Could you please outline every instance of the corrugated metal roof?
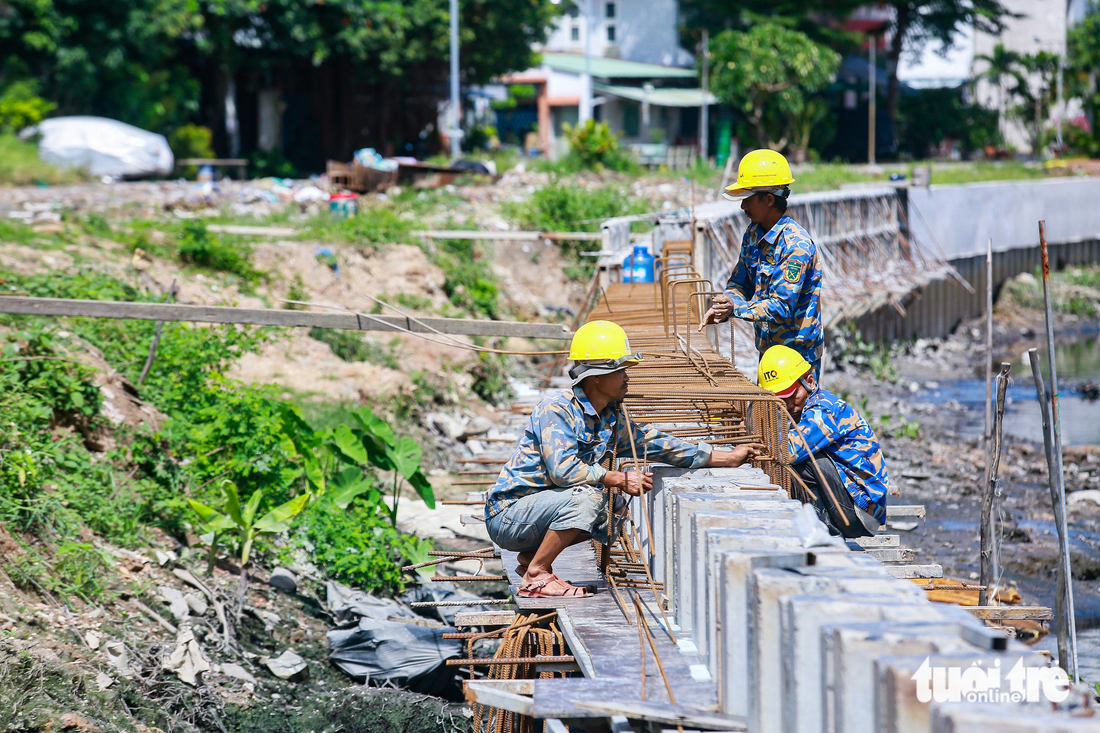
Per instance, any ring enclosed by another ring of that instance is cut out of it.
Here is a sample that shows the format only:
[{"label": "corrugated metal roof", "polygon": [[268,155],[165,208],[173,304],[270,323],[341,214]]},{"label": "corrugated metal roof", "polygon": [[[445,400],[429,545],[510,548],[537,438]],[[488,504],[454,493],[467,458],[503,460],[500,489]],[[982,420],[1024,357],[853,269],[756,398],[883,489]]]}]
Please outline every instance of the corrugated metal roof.
[{"label": "corrugated metal roof", "polygon": [[[645,90],[640,87],[613,85],[593,84],[594,89],[600,92],[639,102],[647,101],[650,105],[666,107],[700,107],[704,102],[704,92],[700,89],[662,88],[655,88],[647,94]],[[713,94],[707,92],[705,96],[706,104],[717,104],[717,100]]]},{"label": "corrugated metal roof", "polygon": [[[668,78],[696,78],[695,69],[666,66],[593,56],[590,59],[591,76],[598,78],[634,78],[645,79]],[[585,69],[585,55],[553,52],[542,54],[542,64],[554,70],[570,73],[583,74]]]}]

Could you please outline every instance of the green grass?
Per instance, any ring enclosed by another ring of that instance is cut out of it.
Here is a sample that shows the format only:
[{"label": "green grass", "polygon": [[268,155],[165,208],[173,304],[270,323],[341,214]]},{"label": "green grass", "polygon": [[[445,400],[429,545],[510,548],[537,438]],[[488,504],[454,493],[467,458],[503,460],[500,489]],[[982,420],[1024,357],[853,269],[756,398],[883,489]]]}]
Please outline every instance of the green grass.
[{"label": "green grass", "polygon": [[[796,167],[794,174],[796,182],[792,188],[795,193],[803,193],[838,189],[847,184],[889,182],[890,174],[901,173],[911,180],[913,167],[932,166],[932,184],[959,184],[989,181],[1041,179],[1049,175],[1043,168],[1015,161],[976,161],[970,162],[917,161],[913,162],[889,162],[879,165],[881,173],[869,174],[864,165],[840,163],[815,163]],[[693,179],[699,191],[720,186],[723,170],[706,164],[698,163],[695,167],[682,171],[672,171],[657,169],[645,171],[644,177],[658,180]]]},{"label": "green grass", "polygon": [[0,138],[0,185],[64,184],[82,180],[82,176],[78,172],[62,169],[43,162],[39,159],[37,145],[20,140],[15,135],[3,134]]}]

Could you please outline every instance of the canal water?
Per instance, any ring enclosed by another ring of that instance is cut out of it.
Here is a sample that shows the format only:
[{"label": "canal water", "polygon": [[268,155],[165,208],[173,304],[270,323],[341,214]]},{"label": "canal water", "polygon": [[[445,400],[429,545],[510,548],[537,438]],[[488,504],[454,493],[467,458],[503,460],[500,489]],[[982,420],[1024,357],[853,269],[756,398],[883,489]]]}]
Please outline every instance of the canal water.
[{"label": "canal water", "polygon": [[[1100,384],[1100,339],[1093,337],[1055,348],[1059,375],[1062,437],[1064,447],[1100,443],[1100,401],[1089,399],[1074,388],[1087,383]],[[1005,435],[1041,444],[1043,440],[1040,407],[1026,352],[1009,359],[1013,365],[1007,396],[1003,428]],[[957,417],[950,427],[963,438],[980,437],[984,429],[985,383],[978,378],[927,383],[917,397],[925,401],[940,404],[955,402],[969,409]],[[1041,350],[1046,388],[1050,389],[1049,368],[1045,354]]]}]

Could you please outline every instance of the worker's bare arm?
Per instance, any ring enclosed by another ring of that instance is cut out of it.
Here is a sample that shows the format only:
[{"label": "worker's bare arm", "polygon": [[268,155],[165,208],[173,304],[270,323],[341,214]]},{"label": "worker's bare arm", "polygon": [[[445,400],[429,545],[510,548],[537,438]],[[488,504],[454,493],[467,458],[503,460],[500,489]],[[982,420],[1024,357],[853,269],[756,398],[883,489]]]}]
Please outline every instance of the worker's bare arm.
[{"label": "worker's bare arm", "polygon": [[732,450],[713,450],[706,467],[737,467],[757,457],[765,452],[765,446],[759,443],[746,443],[738,446]]},{"label": "worker's bare arm", "polygon": [[652,474],[639,471],[622,472],[618,471],[609,471],[603,476],[602,483],[606,486],[622,490],[631,495],[636,496],[649,491],[653,488]]}]

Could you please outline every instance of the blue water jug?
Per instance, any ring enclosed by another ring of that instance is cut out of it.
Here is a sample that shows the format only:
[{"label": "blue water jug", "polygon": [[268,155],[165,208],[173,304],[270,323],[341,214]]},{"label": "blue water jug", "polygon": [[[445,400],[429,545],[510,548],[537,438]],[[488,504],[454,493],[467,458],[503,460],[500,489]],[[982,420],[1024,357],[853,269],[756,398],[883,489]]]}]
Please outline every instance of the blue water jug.
[{"label": "blue water jug", "polygon": [[638,244],[633,247],[633,252],[624,259],[623,266],[623,282],[630,283],[653,283],[655,275],[655,259],[649,252],[647,246]]}]

